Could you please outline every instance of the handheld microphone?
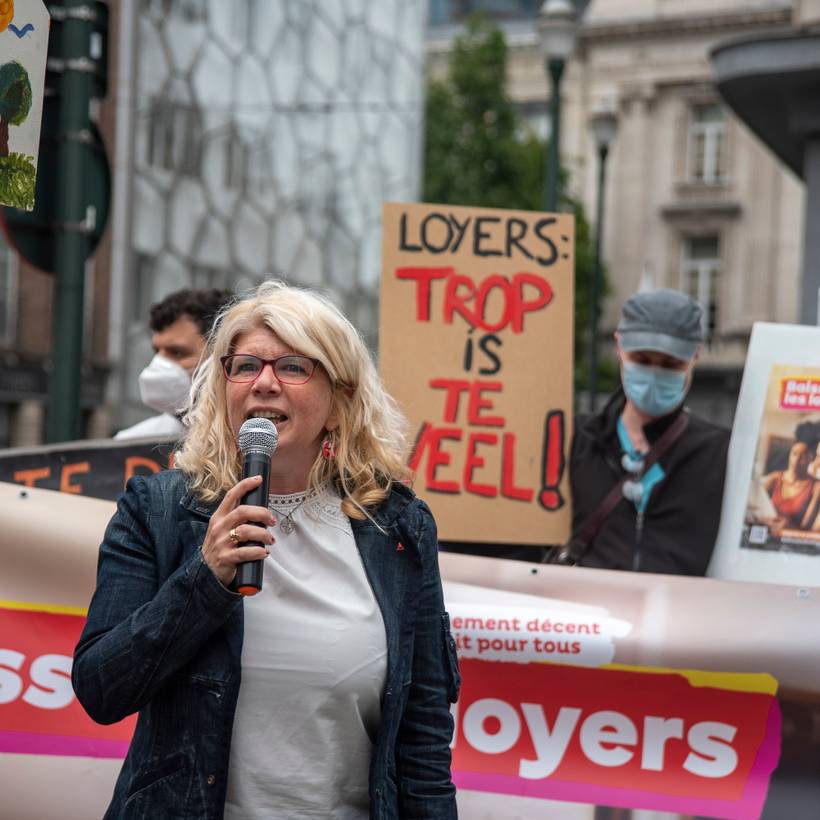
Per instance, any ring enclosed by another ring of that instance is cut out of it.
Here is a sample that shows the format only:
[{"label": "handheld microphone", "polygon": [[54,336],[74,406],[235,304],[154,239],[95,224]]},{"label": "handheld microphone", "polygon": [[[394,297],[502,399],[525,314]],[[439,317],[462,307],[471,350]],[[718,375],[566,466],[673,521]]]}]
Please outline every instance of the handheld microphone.
[{"label": "handheld microphone", "polygon": [[[242,479],[258,475],[262,476],[262,480],[257,487],[244,495],[241,500],[241,504],[268,507],[270,468],[271,458],[278,445],[278,433],[276,427],[268,418],[250,418],[242,424],[238,437],[239,448],[243,455],[243,468]],[[238,593],[247,596],[255,595],[261,590],[263,579],[263,560],[239,563],[233,585]],[[244,541],[242,546],[265,546],[260,541]]]}]

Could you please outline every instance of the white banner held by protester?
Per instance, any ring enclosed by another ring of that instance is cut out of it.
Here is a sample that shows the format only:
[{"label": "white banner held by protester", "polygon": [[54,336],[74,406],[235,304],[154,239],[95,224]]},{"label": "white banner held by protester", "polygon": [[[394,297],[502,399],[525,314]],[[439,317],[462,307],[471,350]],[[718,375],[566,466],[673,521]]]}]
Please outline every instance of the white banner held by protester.
[{"label": "white banner held by protester", "polygon": [[[820,656],[806,649],[805,626],[820,619],[820,597],[773,584],[738,584],[683,577],[548,566],[442,553],[441,571],[455,638],[461,642],[461,694],[456,708],[452,771],[462,817],[576,820],[593,816],[593,804],[659,812],[668,818],[707,817],[741,820],[762,817],[794,817],[793,805],[820,805],[820,784],[804,775],[802,764],[820,757],[820,740],[811,729],[820,714]],[[115,503],[0,481],[0,656],[0,789],[3,818],[59,818],[79,820],[103,815],[133,732],[135,716],[109,726],[93,723],[73,695],[68,676],[72,655],[94,587],[98,545]],[[766,630],[749,629],[750,609]],[[773,773],[778,786],[768,791]]]},{"label": "white banner held by protester", "polygon": [[721,524],[708,575],[722,579],[773,582],[803,586],[820,584],[820,457],[816,456],[820,445],[820,327],[758,323],[753,328],[730,442]]}]

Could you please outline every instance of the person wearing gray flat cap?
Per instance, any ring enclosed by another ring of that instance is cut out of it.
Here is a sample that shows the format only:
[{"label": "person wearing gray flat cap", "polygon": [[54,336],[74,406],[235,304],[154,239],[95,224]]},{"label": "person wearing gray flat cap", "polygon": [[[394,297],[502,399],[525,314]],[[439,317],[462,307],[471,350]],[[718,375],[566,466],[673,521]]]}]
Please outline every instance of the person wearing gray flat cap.
[{"label": "person wearing gray flat cap", "polygon": [[729,431],[690,413],[684,404],[703,339],[701,304],[684,293],[664,288],[639,292],[626,299],[615,336],[623,383],[598,414],[576,417],[570,464],[573,503],[573,530],[570,542],[549,558],[554,561],[602,568],[704,576],[711,556],[719,524]]}]

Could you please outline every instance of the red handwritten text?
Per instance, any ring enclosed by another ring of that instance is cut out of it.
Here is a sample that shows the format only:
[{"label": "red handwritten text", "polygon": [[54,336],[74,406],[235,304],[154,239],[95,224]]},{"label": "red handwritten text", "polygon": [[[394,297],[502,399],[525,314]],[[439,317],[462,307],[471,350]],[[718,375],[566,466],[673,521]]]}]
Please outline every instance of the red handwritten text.
[{"label": "red handwritten text", "polygon": [[[454,315],[460,315],[470,326],[479,328],[489,333],[495,333],[509,327],[514,334],[523,333],[525,314],[543,309],[552,301],[553,291],[548,281],[537,274],[523,272],[514,274],[511,279],[498,274],[488,276],[477,285],[471,277],[455,273],[454,267],[398,267],[394,272],[398,279],[416,281],[416,320],[420,322],[431,322],[432,304],[434,290],[441,302],[442,317],[445,324],[452,324]],[[494,321],[489,318],[490,304],[496,304],[501,299],[500,315]],[[434,288],[434,283],[443,280],[444,288]]]}]

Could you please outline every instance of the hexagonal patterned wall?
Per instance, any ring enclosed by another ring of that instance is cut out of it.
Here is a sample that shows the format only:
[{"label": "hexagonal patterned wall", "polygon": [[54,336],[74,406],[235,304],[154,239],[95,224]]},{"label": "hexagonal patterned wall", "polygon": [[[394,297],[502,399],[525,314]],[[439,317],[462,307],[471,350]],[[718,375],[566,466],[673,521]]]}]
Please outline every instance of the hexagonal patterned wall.
[{"label": "hexagonal patterned wall", "polygon": [[420,182],[424,0],[140,0],[134,120],[134,171],[132,225],[134,291],[129,306],[123,425],[148,414],[137,398],[137,375],[151,355],[146,326],[149,304],[184,286],[222,286],[243,289],[272,276],[331,290],[340,305],[373,346],[376,340],[382,201],[417,199]]}]

